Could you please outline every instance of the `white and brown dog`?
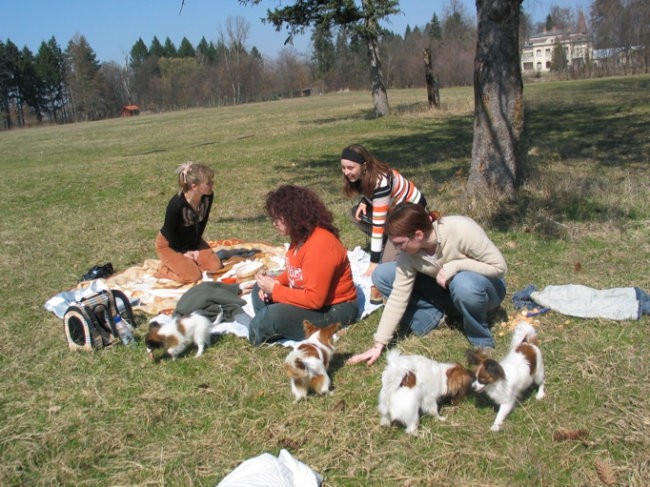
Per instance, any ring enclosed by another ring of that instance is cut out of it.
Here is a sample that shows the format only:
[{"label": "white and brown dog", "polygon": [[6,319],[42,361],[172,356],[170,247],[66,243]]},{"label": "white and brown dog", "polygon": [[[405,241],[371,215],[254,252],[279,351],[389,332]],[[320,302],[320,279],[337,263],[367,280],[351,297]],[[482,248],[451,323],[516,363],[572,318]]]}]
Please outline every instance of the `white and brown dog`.
[{"label": "white and brown dog", "polygon": [[438,402],[443,398],[448,397],[455,406],[470,392],[473,378],[471,372],[458,363],[440,363],[420,355],[403,355],[396,349],[392,349],[387,354],[387,365],[382,374],[382,388],[379,394],[378,407],[381,417],[380,422],[381,426],[390,426],[394,421],[403,424],[406,428],[407,433],[415,435],[419,422],[420,412],[432,415],[442,422],[446,419],[439,414],[439,407]]},{"label": "white and brown dog", "polygon": [[179,316],[174,317],[170,322],[162,324],[156,321],[149,322],[149,329],[145,338],[145,342],[149,358],[153,360],[153,349],[164,349],[174,360],[194,343],[198,349],[196,357],[201,356],[204,350],[210,343],[210,329],[212,325],[211,321],[203,315],[197,313],[193,313],[188,316],[179,317]]},{"label": "white and brown dog", "polygon": [[325,327],[318,327],[306,320],[303,323],[306,338],[298,343],[285,359],[284,367],[291,380],[291,389],[296,402],[307,397],[310,389],[321,395],[329,395],[331,382],[328,373],[328,368],[335,351],[335,344],[340,336],[336,334],[340,327],[339,323],[331,324]]},{"label": "white and brown dog", "polygon": [[479,350],[469,351],[469,361],[476,366],[473,388],[477,393],[484,393],[499,406],[497,415],[491,428],[494,432],[499,431],[505,419],[514,408],[518,400],[531,388],[537,387],[536,399],[542,399],[545,395],[545,371],[541,352],[538,346],[536,329],[527,321],[520,321],[514,329],[508,354],[499,362],[490,358]]}]

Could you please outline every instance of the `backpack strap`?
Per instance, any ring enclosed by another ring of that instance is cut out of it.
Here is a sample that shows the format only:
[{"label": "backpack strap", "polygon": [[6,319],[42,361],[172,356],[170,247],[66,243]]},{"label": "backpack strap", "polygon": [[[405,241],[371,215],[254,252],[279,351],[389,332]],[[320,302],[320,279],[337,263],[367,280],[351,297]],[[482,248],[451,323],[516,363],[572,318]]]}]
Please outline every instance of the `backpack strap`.
[{"label": "backpack strap", "polygon": [[104,347],[104,341],[101,333],[94,324],[94,320],[83,306],[75,305],[70,305],[66,311],[63,318],[64,329],[69,349],[72,350],[83,350],[90,351]]}]

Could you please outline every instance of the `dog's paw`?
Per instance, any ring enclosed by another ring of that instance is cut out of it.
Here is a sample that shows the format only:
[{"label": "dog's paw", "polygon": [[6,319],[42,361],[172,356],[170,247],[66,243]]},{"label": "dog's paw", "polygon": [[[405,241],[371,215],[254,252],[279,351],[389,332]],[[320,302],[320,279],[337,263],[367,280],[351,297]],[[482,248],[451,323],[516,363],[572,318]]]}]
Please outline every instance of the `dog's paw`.
[{"label": "dog's paw", "polygon": [[415,426],[410,426],[406,428],[405,432],[408,434],[412,436],[417,437],[418,435],[417,425],[413,425]]},{"label": "dog's paw", "polygon": [[501,427],[501,425],[497,424],[493,424],[491,428],[489,429],[493,432],[497,432],[500,431]]},{"label": "dog's paw", "polygon": [[384,427],[390,427],[392,423],[390,419],[387,417],[381,417],[380,421],[380,425]]}]

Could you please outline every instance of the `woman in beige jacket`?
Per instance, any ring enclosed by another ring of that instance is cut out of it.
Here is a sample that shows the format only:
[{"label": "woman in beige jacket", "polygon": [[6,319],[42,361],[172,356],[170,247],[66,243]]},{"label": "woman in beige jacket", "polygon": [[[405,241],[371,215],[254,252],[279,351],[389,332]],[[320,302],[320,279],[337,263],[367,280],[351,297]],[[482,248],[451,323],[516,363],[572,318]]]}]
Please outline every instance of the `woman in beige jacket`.
[{"label": "woman in beige jacket", "polygon": [[382,263],[376,268],[372,276],[373,283],[387,300],[374,339],[374,347],[349,359],[347,363],[352,364],[364,361],[370,365],[377,360],[401,323],[408,326],[413,333],[423,336],[441,323],[446,313],[461,314],[464,331],[470,343],[477,347],[494,347],[494,341],[487,323],[487,313],[500,305],[506,294],[505,275],[507,267],[504,257],[485,232],[474,220],[465,216],[441,216],[435,212],[428,213],[422,206],[410,203],[402,203],[390,212],[386,224],[386,233],[391,241],[401,252],[397,262]]}]

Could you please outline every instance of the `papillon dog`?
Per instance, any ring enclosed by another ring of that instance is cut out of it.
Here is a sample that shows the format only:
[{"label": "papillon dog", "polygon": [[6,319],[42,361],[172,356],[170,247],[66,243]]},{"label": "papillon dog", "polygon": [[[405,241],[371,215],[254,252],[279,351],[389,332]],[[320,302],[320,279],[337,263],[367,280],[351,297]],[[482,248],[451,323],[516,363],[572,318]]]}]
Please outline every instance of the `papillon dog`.
[{"label": "papillon dog", "polygon": [[491,428],[494,432],[499,431],[505,419],[514,408],[517,401],[532,387],[537,387],[536,399],[542,399],[545,395],[544,387],[545,379],[544,365],[541,352],[538,346],[536,329],[529,323],[521,320],[515,327],[511,341],[510,349],[507,355],[499,362],[490,358],[480,350],[469,350],[469,356],[470,362],[477,367],[475,371],[475,379],[472,385],[475,392],[485,394],[498,405],[497,415]]},{"label": "papillon dog", "polygon": [[331,382],[328,373],[328,368],[335,351],[335,345],[340,335],[336,333],[340,327],[339,323],[331,324],[325,327],[318,327],[306,320],[303,323],[306,338],[298,343],[285,359],[284,367],[291,380],[291,389],[296,402],[307,397],[310,389],[321,395],[329,395]]},{"label": "papillon dog", "polygon": [[197,313],[193,313],[187,316],[176,316],[170,322],[162,324],[156,321],[149,322],[149,329],[145,338],[145,342],[149,358],[153,360],[153,349],[164,349],[174,360],[190,346],[194,343],[198,349],[196,357],[201,356],[204,350],[210,343],[210,329],[213,323],[206,317]]},{"label": "papillon dog", "polygon": [[406,426],[406,433],[416,435],[419,422],[420,411],[424,414],[432,415],[442,422],[447,418],[440,415],[438,402],[443,398],[448,397],[455,406],[470,392],[473,378],[472,373],[459,363],[441,363],[420,355],[403,355],[396,349],[391,349],[387,354],[387,365],[382,374],[382,386],[378,400],[378,407],[381,417],[380,422],[381,426],[389,426],[394,422],[398,422]]}]

